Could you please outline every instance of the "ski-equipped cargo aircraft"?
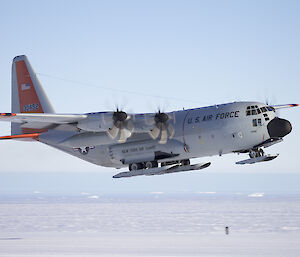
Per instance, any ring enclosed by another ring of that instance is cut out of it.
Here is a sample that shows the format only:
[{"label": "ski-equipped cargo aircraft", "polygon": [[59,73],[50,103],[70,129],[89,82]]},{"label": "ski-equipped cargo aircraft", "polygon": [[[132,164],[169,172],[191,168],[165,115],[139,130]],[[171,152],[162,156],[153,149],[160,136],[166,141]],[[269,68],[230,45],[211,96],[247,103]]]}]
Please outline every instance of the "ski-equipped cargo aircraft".
[{"label": "ski-equipped cargo aircraft", "polygon": [[104,112],[77,114],[56,114],[26,56],[22,55],[14,57],[12,67],[12,100],[11,113],[1,113],[0,121],[11,121],[11,135],[0,137],[0,139],[31,140],[43,143],[89,162],[106,167],[122,168],[128,166],[130,171],[122,172],[114,176],[116,178],[143,175],[157,175],[192,170],[198,170],[208,167],[211,163],[190,164],[190,159],[195,158],[232,153],[249,153],[248,159],[237,162],[237,164],[250,164],[273,160],[278,155],[266,155],[262,149],[281,142],[285,136],[291,132],[292,128],[290,121],[277,117],[275,110],[297,106],[299,104],[272,105],[256,102],[236,102],[170,112],[144,113],[137,114],[129,113],[119,110]]}]

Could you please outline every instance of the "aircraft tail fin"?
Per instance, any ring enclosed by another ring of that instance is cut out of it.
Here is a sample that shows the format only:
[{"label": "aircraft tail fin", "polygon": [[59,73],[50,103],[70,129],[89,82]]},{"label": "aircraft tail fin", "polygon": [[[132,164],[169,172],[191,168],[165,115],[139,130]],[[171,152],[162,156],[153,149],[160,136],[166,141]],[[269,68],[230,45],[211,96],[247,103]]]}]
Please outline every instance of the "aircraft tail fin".
[{"label": "aircraft tail fin", "polygon": [[[11,108],[13,113],[54,113],[54,110],[36,75],[29,62],[27,57],[24,55],[14,57],[12,65],[12,91]],[[22,128],[20,123],[11,123],[11,134],[13,135],[34,133],[42,131],[34,129],[28,129]]]}]

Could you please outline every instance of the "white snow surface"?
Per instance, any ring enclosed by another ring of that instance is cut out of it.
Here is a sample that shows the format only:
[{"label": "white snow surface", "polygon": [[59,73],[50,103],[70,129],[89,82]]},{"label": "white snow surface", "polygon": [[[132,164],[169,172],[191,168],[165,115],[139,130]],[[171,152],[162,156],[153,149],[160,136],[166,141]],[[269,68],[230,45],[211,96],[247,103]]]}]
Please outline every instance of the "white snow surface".
[{"label": "white snow surface", "polygon": [[[154,195],[146,197],[101,197],[91,199],[87,196],[69,197],[40,197],[34,196],[27,198],[11,198],[1,197],[0,204],[0,256],[12,256],[16,257],[35,256],[107,256],[215,256],[300,256],[300,197],[294,196],[267,196],[250,198],[246,195],[242,196],[224,196],[200,194],[193,197],[169,197],[164,194],[158,197]],[[229,235],[225,234],[225,226],[229,226]]]}]

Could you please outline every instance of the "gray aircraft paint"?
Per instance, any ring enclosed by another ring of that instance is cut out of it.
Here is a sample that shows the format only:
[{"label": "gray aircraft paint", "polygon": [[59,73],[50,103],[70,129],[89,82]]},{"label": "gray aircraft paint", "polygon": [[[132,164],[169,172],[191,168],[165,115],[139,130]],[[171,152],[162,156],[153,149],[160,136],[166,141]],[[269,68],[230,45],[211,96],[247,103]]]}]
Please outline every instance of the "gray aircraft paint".
[{"label": "gray aircraft paint", "polygon": [[[268,134],[267,127],[268,122],[265,121],[262,113],[256,115],[246,116],[246,106],[257,105],[262,108],[265,104],[254,102],[237,102],[232,103],[179,111],[175,112],[176,122],[174,126],[175,134],[173,138],[168,140],[166,144],[159,144],[157,140],[152,140],[146,133],[138,139],[134,136],[128,139],[127,143],[120,144],[110,138],[106,133],[102,132],[92,133],[93,132],[83,133],[82,132],[65,134],[62,132],[50,131],[40,136],[40,142],[44,142],[72,154],[85,160],[99,165],[117,168],[127,166],[128,162],[124,166],[121,160],[130,160],[134,162],[147,161],[154,160],[154,151],[171,152],[179,154],[177,157],[164,159],[163,161],[179,160],[193,158],[225,154],[248,149],[270,138]],[[88,152],[85,156],[73,148],[95,147]],[[261,118],[263,121],[261,126],[253,127],[251,120]],[[237,112],[238,114],[231,117],[222,118],[217,114]],[[272,119],[277,115],[272,111],[268,111],[268,116]],[[137,120],[142,119],[142,114],[137,114],[135,118]],[[212,115],[212,119],[203,121],[203,118]],[[189,123],[190,119],[193,121]]]},{"label": "gray aircraft paint", "polygon": [[[226,154],[236,152],[245,152],[250,151],[258,145],[266,147],[271,144],[265,142],[270,138],[268,125],[276,116],[273,107],[266,112],[259,112],[252,115],[246,115],[247,107],[254,106],[259,109],[265,107],[265,104],[256,102],[236,102],[186,110],[175,111],[167,114],[169,118],[168,123],[172,125],[172,131],[169,135],[166,143],[162,144],[159,138],[153,139],[154,134],[153,130],[156,113],[140,114],[126,114],[128,120],[132,121],[134,126],[125,143],[120,143],[117,138],[113,138],[107,131],[114,125],[113,118],[114,112],[104,112],[84,114],[54,114],[54,110],[34,72],[26,56],[18,56],[13,59],[12,72],[12,112],[18,114],[1,114],[2,121],[12,121],[12,135],[21,133],[21,128],[46,129],[47,131],[39,134],[38,141],[94,164],[109,167],[121,168],[133,163],[151,161],[165,162],[189,159],[201,157]],[[45,114],[20,113],[19,97],[15,63],[20,60],[24,61]],[[288,126],[286,136],[291,130],[291,124],[285,120]],[[298,105],[285,105],[277,108],[293,107]],[[281,138],[272,144],[283,140]],[[267,114],[268,120],[263,116]],[[252,125],[255,120],[256,126]],[[259,118],[261,122],[257,124]]]}]

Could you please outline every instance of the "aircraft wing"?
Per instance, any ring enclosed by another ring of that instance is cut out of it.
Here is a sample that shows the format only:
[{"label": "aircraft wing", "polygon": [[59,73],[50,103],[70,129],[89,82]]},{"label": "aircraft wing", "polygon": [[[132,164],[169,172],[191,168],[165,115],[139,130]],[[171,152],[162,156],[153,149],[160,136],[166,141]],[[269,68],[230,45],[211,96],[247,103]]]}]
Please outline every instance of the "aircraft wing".
[{"label": "aircraft wing", "polygon": [[[39,132],[44,129],[60,129],[58,130],[70,129],[70,125],[75,129],[79,129],[88,132],[105,132],[113,139],[120,143],[123,143],[134,134],[143,134],[147,133],[154,139],[159,139],[159,143],[166,143],[167,139],[172,138],[175,132],[173,126],[175,123],[175,114],[158,113],[136,114],[128,114],[121,111],[115,112],[104,112],[81,114],[65,114],[43,113],[0,113],[0,121],[6,121],[14,123],[19,123],[22,129],[30,129],[22,134],[29,134]],[[68,127],[60,126],[61,125],[68,125]]]},{"label": "aircraft wing", "polygon": [[275,109],[276,110],[277,109],[290,108],[299,106],[299,104],[283,104],[281,105],[272,105],[271,107]]},{"label": "aircraft wing", "polygon": [[84,119],[88,116],[84,114],[58,114],[36,113],[1,113],[0,116],[0,121],[5,121],[17,123],[22,123],[27,124],[23,127],[39,128],[57,124],[65,124],[76,123],[83,119]]},{"label": "aircraft wing", "polygon": [[[22,123],[22,127],[31,128],[40,128],[45,127],[51,125],[74,124],[79,128],[83,130],[96,132],[97,131],[106,131],[108,128],[113,126],[112,112],[104,112],[106,113],[84,114],[67,114],[33,113],[0,113],[0,121],[3,121],[17,123]],[[149,129],[149,125],[145,124],[144,115],[138,115],[133,121],[133,125],[136,126],[136,132],[147,132]]]}]

